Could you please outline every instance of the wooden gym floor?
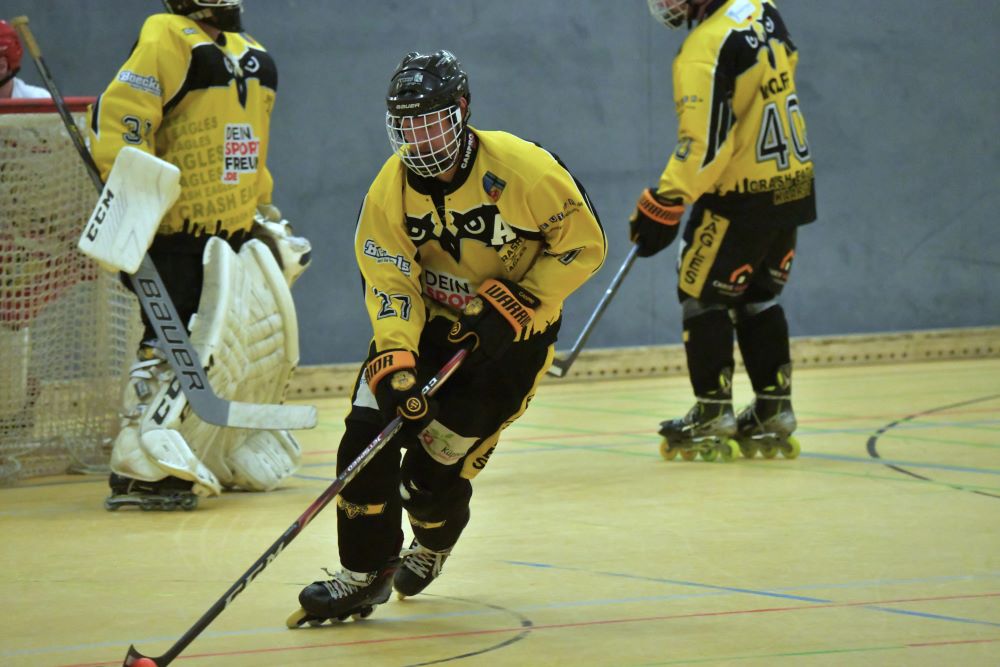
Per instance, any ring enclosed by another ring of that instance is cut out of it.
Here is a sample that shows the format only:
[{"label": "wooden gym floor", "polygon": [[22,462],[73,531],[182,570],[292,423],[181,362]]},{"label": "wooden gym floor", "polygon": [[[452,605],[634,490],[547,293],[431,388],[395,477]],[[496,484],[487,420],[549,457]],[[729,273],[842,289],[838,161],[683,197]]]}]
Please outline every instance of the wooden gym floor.
[{"label": "wooden gym floor", "polygon": [[[180,665],[419,665],[643,667],[666,665],[1000,665],[1000,359],[802,370],[795,386],[803,454],[797,460],[663,461],[658,454],[657,422],[684,413],[691,400],[685,377],[543,385],[526,416],[509,430],[487,469],[476,481],[472,521],[439,580],[423,595],[400,602],[394,598],[365,621],[291,631],[283,626],[301,587],[337,565],[332,507],[315,520],[175,662]],[[300,435],[306,465],[283,489],[264,495],[228,494],[189,513],[105,512],[105,479],[89,477],[37,478],[0,491],[0,664],[7,666],[120,665],[130,642],[148,656],[164,653],[311,503],[330,482],[346,399],[321,401],[321,425]],[[742,376],[736,384],[737,404],[749,396]]]}]

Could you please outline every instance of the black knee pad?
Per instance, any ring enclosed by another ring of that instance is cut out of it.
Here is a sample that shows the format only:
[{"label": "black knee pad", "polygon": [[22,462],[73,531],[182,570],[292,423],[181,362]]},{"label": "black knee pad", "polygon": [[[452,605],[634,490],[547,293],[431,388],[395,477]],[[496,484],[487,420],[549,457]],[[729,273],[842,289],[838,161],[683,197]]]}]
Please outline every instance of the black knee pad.
[{"label": "black knee pad", "polygon": [[445,520],[462,508],[466,508],[471,500],[472,490],[470,481],[460,476],[461,466],[443,466],[432,459],[419,445],[407,451],[401,467],[399,491],[403,508],[415,519],[425,522],[436,522]]},{"label": "black knee pad", "polygon": [[403,507],[414,519],[431,523],[446,520],[449,516],[467,508],[472,496],[472,489],[470,480],[457,476],[444,486],[425,487],[418,480],[404,476],[400,483],[400,495]]}]

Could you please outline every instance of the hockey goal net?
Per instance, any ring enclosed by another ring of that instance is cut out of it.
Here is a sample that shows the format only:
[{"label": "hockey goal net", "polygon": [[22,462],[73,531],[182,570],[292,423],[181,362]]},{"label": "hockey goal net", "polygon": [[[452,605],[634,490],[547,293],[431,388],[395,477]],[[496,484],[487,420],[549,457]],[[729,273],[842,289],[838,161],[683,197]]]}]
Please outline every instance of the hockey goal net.
[{"label": "hockey goal net", "polygon": [[[118,430],[118,410],[122,388],[141,333],[138,305],[113,274],[101,270],[76,249],[76,242],[98,196],[51,100],[17,100],[0,102],[0,485],[27,477],[68,472],[106,469],[112,439]],[[67,104],[82,131],[89,98],[67,98]]]}]

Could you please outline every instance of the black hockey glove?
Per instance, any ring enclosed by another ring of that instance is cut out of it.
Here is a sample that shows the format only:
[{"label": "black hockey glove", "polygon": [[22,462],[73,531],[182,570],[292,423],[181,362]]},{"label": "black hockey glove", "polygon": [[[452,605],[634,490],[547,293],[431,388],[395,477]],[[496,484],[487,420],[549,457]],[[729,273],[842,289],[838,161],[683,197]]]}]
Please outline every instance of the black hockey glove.
[{"label": "black hockey glove", "polygon": [[637,203],[635,210],[630,218],[630,238],[638,247],[638,257],[651,257],[671,244],[677,235],[680,220],[684,211],[684,206],[679,202],[662,198],[656,195],[654,188],[644,190]]},{"label": "black hockey glove", "polygon": [[391,350],[379,354],[367,364],[365,371],[366,380],[375,397],[381,412],[388,421],[400,415],[404,422],[404,436],[415,437],[437,414],[437,403],[421,392],[422,387],[418,384],[416,370],[416,357],[412,353],[402,350]]},{"label": "black hockey glove", "polygon": [[475,297],[466,305],[460,318],[453,325],[447,338],[453,344],[470,346],[470,354],[465,366],[473,368],[500,359],[512,343],[531,323],[540,301],[536,296],[516,283],[505,279],[489,279],[480,286]]}]

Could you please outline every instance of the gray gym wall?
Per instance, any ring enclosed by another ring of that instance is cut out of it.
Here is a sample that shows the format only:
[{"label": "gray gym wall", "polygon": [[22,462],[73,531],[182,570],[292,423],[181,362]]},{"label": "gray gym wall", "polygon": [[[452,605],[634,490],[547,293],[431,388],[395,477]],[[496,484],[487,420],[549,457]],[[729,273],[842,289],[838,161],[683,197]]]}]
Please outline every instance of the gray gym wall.
[{"label": "gray gym wall", "polygon": [[[654,184],[674,144],[670,64],[685,32],[664,30],[649,17],[644,0],[389,1],[246,0],[245,25],[277,59],[281,79],[268,163],[277,180],[276,203],[314,247],[314,264],[293,289],[299,309],[303,364],[358,361],[364,356],[370,334],[352,251],[356,213],[367,188],[389,151],[385,134],[383,98],[391,72],[404,53],[449,48],[459,57],[470,75],[474,126],[509,131],[556,151],[587,188],[603,220],[611,247],[606,266],[568,301],[560,348],[570,346],[629,249],[625,221],[641,188]],[[995,35],[1000,3],[983,0],[785,0],[778,3],[802,52],[798,82],[818,174],[819,221],[802,229],[792,281],[783,298],[793,336],[896,331],[1000,324],[1000,177],[1000,54]],[[145,15],[162,10],[155,0],[2,0],[0,17],[27,14],[63,95],[99,94],[127,56]],[[653,259],[639,261],[590,340],[593,347],[679,343],[681,326],[674,286],[676,244]],[[40,83],[27,54],[22,72],[29,82]]]}]

